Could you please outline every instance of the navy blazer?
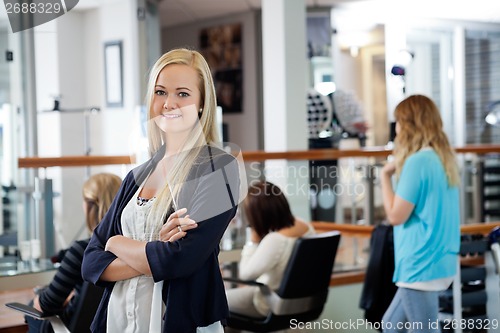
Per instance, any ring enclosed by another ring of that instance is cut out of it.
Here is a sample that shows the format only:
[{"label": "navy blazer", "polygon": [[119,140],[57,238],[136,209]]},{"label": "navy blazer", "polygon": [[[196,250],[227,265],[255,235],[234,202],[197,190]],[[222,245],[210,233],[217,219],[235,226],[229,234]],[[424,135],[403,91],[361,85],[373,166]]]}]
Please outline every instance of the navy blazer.
[{"label": "navy blazer", "polygon": [[[225,326],[228,313],[228,306],[218,260],[220,241],[229,223],[236,213],[239,190],[238,165],[234,157],[217,148],[206,146],[201,151],[188,176],[190,185],[182,188],[178,202],[179,208],[186,207],[191,218],[198,222],[198,227],[189,231],[183,239],[173,242],[152,241],[146,244],[146,253],[154,281],[164,281],[162,295],[166,308],[163,329],[163,333],[195,333],[197,327],[204,327],[220,320]],[[108,212],[95,230],[85,251],[82,269],[83,279],[105,288],[104,294],[91,327],[92,332],[106,332],[107,308],[114,282],[101,281],[100,277],[105,269],[116,257],[113,253],[104,250],[107,239],[115,235],[122,234],[121,225],[121,214],[124,208],[137,191],[139,187],[164,156],[166,147],[162,147],[150,160],[128,173]],[[207,215],[203,208],[218,206]],[[220,188],[224,188],[224,194],[220,193]],[[224,204],[221,208],[221,199]]]}]

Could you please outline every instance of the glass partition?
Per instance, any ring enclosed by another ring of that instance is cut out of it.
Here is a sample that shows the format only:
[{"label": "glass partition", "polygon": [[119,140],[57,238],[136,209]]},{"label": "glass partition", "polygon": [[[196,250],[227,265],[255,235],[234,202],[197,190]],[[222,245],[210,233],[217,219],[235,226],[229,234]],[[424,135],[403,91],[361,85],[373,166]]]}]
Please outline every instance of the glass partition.
[{"label": "glass partition", "polygon": [[[378,190],[379,186],[377,181],[373,182],[377,171],[369,167],[377,164],[377,159],[360,157],[340,158],[335,168],[328,167],[324,179],[332,177],[336,179],[335,184],[329,181],[319,182],[315,181],[311,182],[311,170],[318,172],[318,168],[311,169],[307,160],[287,160],[245,161],[248,186],[254,181],[266,179],[279,186],[287,198],[294,216],[306,221],[344,225],[367,226],[368,228],[358,233],[342,232],[342,238],[334,270],[338,272],[343,272],[364,269],[367,263],[369,252],[370,224],[364,217],[370,209],[378,212],[374,215],[370,212],[370,216],[375,216],[380,222],[383,217],[379,212],[382,208],[380,200],[376,200],[372,192]],[[223,241],[222,249],[227,250],[243,246],[245,242],[245,229],[247,225],[245,214],[239,213],[237,228],[232,231],[233,239],[233,248],[229,244],[230,240]],[[326,210],[330,207],[335,207],[329,212],[333,215],[323,221],[316,221],[313,214],[319,204]],[[372,173],[373,177],[368,179],[367,171]],[[368,200],[375,200],[377,204],[368,202]],[[367,190],[372,191],[370,195]]]},{"label": "glass partition", "polygon": [[13,93],[11,86],[14,79],[13,74],[13,65],[14,56],[21,56],[15,52],[14,38],[10,32],[7,17],[0,16],[0,48],[2,55],[0,59],[0,165],[1,199],[0,204],[0,272],[5,268],[10,268],[16,264],[12,259],[15,255],[15,250],[17,243],[17,231],[16,214],[17,210],[16,173],[17,158],[16,151],[16,115],[12,97]]},{"label": "glass partition", "polygon": [[[36,173],[35,169],[18,169],[18,156],[36,155],[36,125],[33,120],[36,108],[35,95],[33,81],[34,76],[32,62],[34,58],[33,45],[33,31],[28,30],[13,34],[7,17],[4,12],[0,12],[0,48],[2,56],[0,60],[0,176],[1,189],[0,244],[0,275],[10,275],[29,271],[45,269],[40,261],[40,241],[33,237],[31,224],[33,220],[32,210],[33,200],[33,180]],[[21,242],[24,246],[23,250],[28,250],[29,241],[29,259],[23,264],[22,257],[27,258],[27,251],[21,251]]]},{"label": "glass partition", "polygon": [[[253,181],[266,179],[278,185],[286,196],[295,216],[313,224],[317,231],[340,230],[342,238],[334,271],[341,272],[360,271],[366,268],[370,252],[370,238],[373,227],[385,222],[386,217],[383,206],[380,182],[380,174],[382,163],[386,158],[384,150],[354,150],[343,152],[331,149],[325,156],[332,155],[331,159],[337,159],[335,174],[336,184],[326,182],[321,184],[310,182],[310,170],[306,159],[297,159],[293,153],[288,154],[290,159],[273,159],[272,154],[262,153],[262,157],[271,156],[263,162],[259,157],[257,161],[245,160],[249,186]],[[462,225],[488,221],[484,214],[488,209],[498,211],[498,205],[483,206],[485,200],[483,196],[485,182],[498,182],[499,177],[493,177],[487,173],[488,167],[497,166],[491,162],[492,155],[487,148],[482,152],[474,151],[474,147],[457,150],[457,155],[466,162],[466,167],[461,169],[463,182],[460,187],[461,196],[465,198],[465,219],[461,220]],[[241,213],[222,244],[222,250],[230,250],[240,248],[245,244],[246,217]],[[317,191],[328,189],[332,192],[336,211],[332,212],[333,216],[325,220],[316,220],[311,213],[317,205],[333,204],[329,198],[322,202],[317,201]],[[493,195],[500,197],[497,192],[486,192],[486,202]],[[498,146],[490,147],[494,153],[498,150]],[[316,159],[313,155],[311,151],[309,159]],[[344,158],[342,154],[353,155]],[[296,152],[301,154],[306,152]]]},{"label": "glass partition", "polygon": [[465,78],[467,83],[466,98],[466,117],[467,121],[466,132],[466,144],[493,143],[500,142],[500,120],[495,117],[495,121],[487,123],[485,117],[493,110],[494,106],[500,104],[500,91],[497,86],[500,81],[500,60],[499,56],[500,48],[500,31],[484,31],[472,29],[466,30],[465,39],[465,63],[466,67]]}]

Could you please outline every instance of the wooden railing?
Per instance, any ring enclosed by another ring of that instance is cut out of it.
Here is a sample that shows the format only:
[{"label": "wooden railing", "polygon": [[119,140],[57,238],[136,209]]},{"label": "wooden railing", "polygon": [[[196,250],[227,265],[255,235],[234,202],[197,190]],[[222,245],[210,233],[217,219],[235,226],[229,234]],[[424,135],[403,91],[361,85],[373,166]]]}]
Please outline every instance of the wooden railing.
[{"label": "wooden railing", "polygon": [[[353,150],[321,149],[299,151],[277,152],[249,151],[243,152],[243,160],[246,162],[259,162],[276,159],[297,160],[331,160],[349,157],[373,157],[384,158],[393,152],[382,147],[371,147]],[[88,166],[122,164],[133,164],[136,162],[133,156],[68,156],[64,157],[37,157],[19,158],[18,163],[19,168],[28,168],[67,167]],[[322,232],[333,230],[337,230],[349,237],[358,237],[369,238],[374,227],[370,226],[343,224],[339,224],[331,222],[313,221],[313,225],[317,231]],[[331,281],[331,286],[335,286],[352,283],[361,283],[364,279],[364,271],[357,272],[335,273]],[[480,155],[491,153],[500,153],[500,145],[471,145],[454,149],[459,154],[463,154],[468,153]],[[500,222],[486,223],[462,225],[461,232],[465,234],[487,234],[496,226],[500,226]]]},{"label": "wooden railing", "polygon": [[[242,154],[245,162],[261,161],[278,159],[295,160],[331,160],[349,157],[375,157],[384,158],[391,154],[392,150],[385,149],[384,147],[369,147],[365,148],[350,150],[328,149],[320,149],[279,152],[251,151],[244,151]],[[19,168],[43,168],[56,166],[65,167],[87,166],[121,164],[134,164],[136,159],[132,156],[67,156],[63,157],[26,157],[17,159]],[[462,154],[469,153],[481,155],[491,153],[500,153],[500,145],[467,145],[467,146],[455,148],[456,153]]]},{"label": "wooden railing", "polygon": [[[379,146],[348,150],[330,149],[317,149],[301,151],[274,152],[256,151],[243,151],[243,158],[245,162],[258,161],[262,161],[274,159],[299,160],[331,160],[349,157],[377,157],[382,158],[386,157],[392,153],[392,151]],[[458,154],[462,154],[469,153],[481,155],[491,153],[500,153],[500,145],[469,145],[462,147],[456,147],[454,151]]]},{"label": "wooden railing", "polygon": [[347,235],[351,237],[370,237],[373,230],[374,226],[359,225],[345,224],[340,224],[331,222],[315,221],[310,222],[314,228],[318,232],[325,232],[334,230],[339,231],[343,234]]},{"label": "wooden railing", "polygon": [[65,156],[63,157],[27,157],[18,159],[18,168],[35,168],[58,167],[70,167],[87,166],[106,165],[127,164],[131,164],[135,163],[135,156]]},{"label": "wooden railing", "polygon": [[[370,237],[373,230],[375,226],[358,225],[344,224],[340,224],[332,222],[312,221],[311,223],[317,232],[325,232],[334,230],[339,231],[344,234],[351,237]],[[486,235],[490,232],[496,227],[500,227],[500,222],[486,222],[482,223],[478,223],[463,225],[461,225],[460,229],[462,234],[479,234]]]},{"label": "wooden railing", "polygon": [[[358,225],[342,224],[338,224],[333,222],[313,221],[311,223],[317,232],[339,231],[346,237],[356,237],[369,238],[374,228],[373,226]],[[363,283],[365,278],[365,269],[361,267],[357,270],[342,272],[334,272],[330,281],[330,286],[332,287],[359,283]],[[487,235],[495,227],[500,226],[500,222],[486,222],[484,223],[479,223],[464,225],[461,226],[461,234],[480,234]],[[483,264],[483,259],[480,257],[468,257],[466,258],[461,258],[462,263],[465,263],[469,265],[479,265]]]}]

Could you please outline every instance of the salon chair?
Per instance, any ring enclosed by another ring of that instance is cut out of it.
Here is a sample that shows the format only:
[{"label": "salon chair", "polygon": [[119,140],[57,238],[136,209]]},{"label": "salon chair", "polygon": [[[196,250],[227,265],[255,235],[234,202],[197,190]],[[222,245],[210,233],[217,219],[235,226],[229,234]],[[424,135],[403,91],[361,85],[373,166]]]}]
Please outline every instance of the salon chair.
[{"label": "salon chair", "polygon": [[291,323],[309,322],[318,318],[321,314],[327,299],[332,272],[337,251],[341,236],[338,230],[299,238],[296,242],[279,288],[276,290],[272,290],[264,284],[254,281],[245,281],[226,277],[225,281],[234,283],[257,286],[265,296],[271,310],[266,317],[256,318],[230,312],[227,322],[228,328],[256,332],[271,332],[290,328]]},{"label": "salon chair", "polygon": [[40,320],[49,320],[55,333],[90,333],[90,326],[99,305],[104,289],[96,286],[88,282],[84,282],[80,291],[80,296],[78,299],[73,316],[67,326],[63,322],[57,315],[48,315],[43,313],[32,307],[25,304],[15,302],[11,303],[6,303],[6,306],[15,310],[23,312],[24,314]]}]

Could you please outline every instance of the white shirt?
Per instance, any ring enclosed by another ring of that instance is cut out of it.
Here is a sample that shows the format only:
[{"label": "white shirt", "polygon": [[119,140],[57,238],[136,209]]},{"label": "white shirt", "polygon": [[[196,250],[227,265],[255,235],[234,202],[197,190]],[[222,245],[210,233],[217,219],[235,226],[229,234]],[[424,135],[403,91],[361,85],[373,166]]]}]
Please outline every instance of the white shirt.
[{"label": "white shirt", "polygon": [[[284,271],[287,265],[296,241],[298,237],[288,237],[278,232],[270,232],[257,244],[253,243],[245,245],[242,251],[241,258],[239,265],[239,278],[245,280],[254,280],[267,285],[272,290],[278,289],[283,277]],[[267,315],[269,311],[268,305],[260,291],[256,288],[253,300],[254,305],[258,312],[263,315]],[[314,230],[311,225],[307,223],[309,229],[303,236],[314,234]]]},{"label": "white shirt", "polygon": [[[163,283],[162,281],[155,284],[152,277],[142,275],[126,280],[116,282],[113,288],[108,305],[107,324],[107,332],[134,333],[161,333],[162,319],[165,309],[161,296]],[[153,198],[139,205],[137,197],[140,192],[140,188],[123,210],[121,218],[121,223],[123,235],[129,238],[138,240],[147,241],[157,240],[159,236],[157,232],[153,232],[154,226],[146,224],[146,222],[155,198]],[[223,328],[220,322],[216,322],[206,327],[201,327],[197,328],[197,333],[223,333]]]},{"label": "white shirt", "polygon": [[[108,305],[107,326],[107,332],[140,333],[150,333],[150,316],[152,312],[152,303],[154,284],[153,278],[148,276],[143,275],[126,280],[116,282],[113,288]],[[139,192],[133,196],[122,212],[121,223],[123,235],[129,238],[138,240],[149,241],[157,238],[157,236],[153,236],[150,230],[146,230],[146,221],[154,200],[150,200],[142,205],[138,205],[137,200],[137,195]],[[161,326],[161,316],[159,319]]]},{"label": "white shirt", "polygon": [[448,289],[453,281],[454,277],[445,277],[447,278],[442,278],[428,281],[414,282],[412,283],[398,282],[395,284],[399,287],[424,291],[442,291]]}]

